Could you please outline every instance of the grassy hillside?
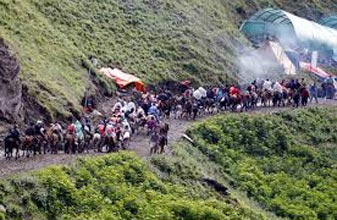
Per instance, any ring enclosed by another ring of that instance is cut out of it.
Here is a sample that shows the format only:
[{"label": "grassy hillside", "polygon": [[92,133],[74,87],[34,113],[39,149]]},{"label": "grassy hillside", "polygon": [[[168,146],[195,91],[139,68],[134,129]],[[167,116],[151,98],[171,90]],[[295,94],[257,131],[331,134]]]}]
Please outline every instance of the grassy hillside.
[{"label": "grassy hillside", "polygon": [[329,1],[306,1],[296,2],[284,0],[274,1],[257,0],[253,1],[232,1],[210,0],[206,2],[201,0],[182,1],[160,0],[156,1],[146,0],[142,1],[130,0],[109,0],[105,1],[91,0],[86,1],[48,0],[44,1],[34,0],[19,1],[13,0],[1,0],[0,5],[0,36],[6,40],[16,52],[23,66],[21,78],[30,96],[36,97],[39,104],[54,116],[67,114],[70,108],[78,109],[80,100],[84,92],[88,87],[92,87],[88,75],[82,66],[82,62],[92,55],[98,58],[102,66],[111,63],[119,66],[124,70],[136,74],[148,82],[155,82],[165,79],[191,79],[197,82],[219,83],[236,79],[235,56],[238,45],[246,41],[238,32],[238,28],[244,18],[250,15],[258,9],[268,6],[281,7],[301,15],[312,17],[317,17],[337,8],[336,4]]},{"label": "grassy hillside", "polygon": [[6,213],[0,212],[0,219],[67,219],[71,220],[80,219],[143,219],[158,220],[162,219],[215,220],[223,220],[227,219],[236,220],[246,219],[257,220],[264,220],[263,216],[251,211],[247,208],[242,207],[229,197],[225,198],[208,189],[201,192],[192,191],[189,187],[167,181],[160,181],[141,160],[131,153],[118,153],[100,158],[79,161],[74,167],[53,167],[31,174],[6,180],[0,182],[0,203],[6,207]]},{"label": "grassy hillside", "polygon": [[337,130],[335,109],[311,109],[286,112],[275,115],[232,115],[224,117],[217,117],[207,122],[197,125],[188,132],[196,142],[196,146],[203,154],[220,167],[218,175],[225,177],[231,186],[238,190],[246,192],[247,196],[257,201],[261,207],[266,209],[281,217],[292,219],[318,219],[322,220],[329,219],[335,219],[337,215],[337,208],[336,204],[337,196],[336,192],[337,168],[337,138],[336,134]]}]

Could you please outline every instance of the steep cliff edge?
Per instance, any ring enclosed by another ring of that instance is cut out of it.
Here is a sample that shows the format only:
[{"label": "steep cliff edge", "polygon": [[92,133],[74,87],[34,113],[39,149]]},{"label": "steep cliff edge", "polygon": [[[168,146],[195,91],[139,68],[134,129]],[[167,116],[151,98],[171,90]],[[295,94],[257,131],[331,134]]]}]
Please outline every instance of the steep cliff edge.
[{"label": "steep cliff edge", "polygon": [[20,65],[17,59],[13,53],[10,49],[5,43],[3,39],[0,39],[0,119],[11,122],[20,120],[20,115],[22,108],[22,88],[21,83],[19,77],[20,69]]}]

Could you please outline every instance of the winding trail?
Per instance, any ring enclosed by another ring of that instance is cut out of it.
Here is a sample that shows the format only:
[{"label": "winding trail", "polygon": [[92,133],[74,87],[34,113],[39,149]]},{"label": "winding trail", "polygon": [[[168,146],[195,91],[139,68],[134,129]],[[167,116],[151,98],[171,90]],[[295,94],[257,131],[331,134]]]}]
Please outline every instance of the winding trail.
[{"label": "winding trail", "polygon": [[[70,155],[62,153],[55,155],[46,154],[28,158],[21,158],[18,160],[13,159],[9,161],[3,157],[3,150],[1,150],[0,157],[0,179],[13,175],[14,175],[29,171],[38,170],[51,165],[68,165],[74,163],[78,158],[93,157],[99,156],[105,154],[99,153],[82,154],[74,155]],[[199,118],[195,121],[177,120],[172,119],[168,121],[170,125],[170,130],[168,138],[170,143],[178,141],[190,126],[197,121],[205,120],[210,117],[215,115],[206,115]],[[146,136],[141,134],[133,136],[129,146],[127,150],[134,151],[138,155],[146,160],[150,157],[149,152],[149,138]],[[266,114],[270,114],[285,111],[291,110],[294,108],[285,107],[287,108],[260,108],[247,114],[251,114],[260,113]],[[337,106],[337,101],[331,100],[319,100],[322,102],[319,104],[314,104],[307,107],[310,108],[319,106],[324,107],[330,107]],[[221,113],[225,115],[229,113]]]}]

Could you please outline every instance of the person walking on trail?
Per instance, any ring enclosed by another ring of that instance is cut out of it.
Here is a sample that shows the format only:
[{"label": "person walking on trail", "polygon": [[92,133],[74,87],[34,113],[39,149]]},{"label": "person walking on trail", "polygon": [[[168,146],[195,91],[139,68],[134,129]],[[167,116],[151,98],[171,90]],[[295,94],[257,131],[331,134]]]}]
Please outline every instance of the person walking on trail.
[{"label": "person walking on trail", "polygon": [[327,84],[324,80],[321,84],[322,96],[321,97],[325,99],[327,98],[328,88]]},{"label": "person walking on trail", "polygon": [[156,152],[158,148],[158,144],[160,136],[159,135],[157,131],[153,131],[150,136],[150,153],[151,155]]},{"label": "person walking on trail", "polygon": [[310,87],[310,102],[311,104],[314,98],[317,104],[318,102],[319,104],[318,100],[318,89],[316,83],[313,83]]},{"label": "person walking on trail", "polygon": [[327,99],[333,99],[335,95],[335,83],[333,78],[332,77],[331,75],[326,81],[327,91]]},{"label": "person walking on trail", "polygon": [[193,120],[195,120],[198,114],[199,109],[199,105],[197,101],[195,101],[194,100],[192,109],[193,115]]},{"label": "person walking on trail", "polygon": [[304,86],[300,89],[301,97],[302,105],[305,106],[307,105],[308,101],[310,95],[308,90],[307,89],[305,84],[302,85]]},{"label": "person walking on trail", "polygon": [[155,130],[157,126],[157,122],[155,118],[153,117],[155,116],[149,116],[148,120],[147,121],[148,135]]}]

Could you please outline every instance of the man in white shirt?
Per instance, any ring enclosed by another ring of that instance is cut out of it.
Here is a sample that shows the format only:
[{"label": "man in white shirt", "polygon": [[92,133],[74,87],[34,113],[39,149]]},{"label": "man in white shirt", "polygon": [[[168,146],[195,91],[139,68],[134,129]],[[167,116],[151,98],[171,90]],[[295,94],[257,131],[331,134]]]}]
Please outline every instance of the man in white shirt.
[{"label": "man in white shirt", "polygon": [[281,93],[283,93],[283,88],[281,84],[279,82],[275,82],[275,83],[273,87],[273,91],[276,92],[283,94]]},{"label": "man in white shirt", "polygon": [[263,90],[273,91],[272,90],[272,82],[268,79],[267,78],[263,85]]}]

